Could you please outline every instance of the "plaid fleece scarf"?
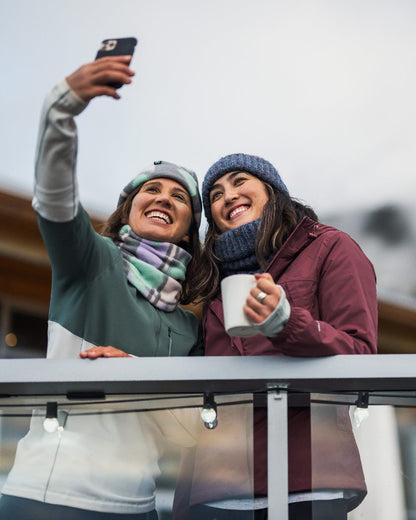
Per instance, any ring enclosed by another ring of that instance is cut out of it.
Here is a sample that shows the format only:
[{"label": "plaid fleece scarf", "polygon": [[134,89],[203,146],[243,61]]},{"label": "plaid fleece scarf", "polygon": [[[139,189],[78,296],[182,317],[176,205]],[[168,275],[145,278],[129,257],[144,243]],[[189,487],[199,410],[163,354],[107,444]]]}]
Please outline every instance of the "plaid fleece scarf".
[{"label": "plaid fleece scarf", "polygon": [[119,235],[120,239],[115,242],[123,254],[123,264],[128,282],[132,285],[155,307],[166,312],[174,311],[177,305],[182,287],[181,283],[185,278],[186,269],[191,259],[191,255],[177,245],[166,242],[157,242],[144,239],[135,234],[129,225],[125,225],[120,230]]}]

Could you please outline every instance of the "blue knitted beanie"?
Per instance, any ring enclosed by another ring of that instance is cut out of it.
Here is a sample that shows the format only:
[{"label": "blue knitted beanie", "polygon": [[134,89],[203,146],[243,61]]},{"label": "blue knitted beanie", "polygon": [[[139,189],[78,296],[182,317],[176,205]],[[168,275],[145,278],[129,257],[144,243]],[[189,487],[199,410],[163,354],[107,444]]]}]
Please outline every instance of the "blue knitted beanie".
[{"label": "blue knitted beanie", "polygon": [[206,173],[202,186],[202,199],[206,217],[209,224],[212,220],[210,205],[210,192],[215,182],[226,173],[237,171],[245,171],[255,176],[261,180],[268,183],[273,187],[285,193],[289,196],[289,192],[277,171],[271,163],[264,159],[256,156],[239,153],[225,156],[212,165]]}]

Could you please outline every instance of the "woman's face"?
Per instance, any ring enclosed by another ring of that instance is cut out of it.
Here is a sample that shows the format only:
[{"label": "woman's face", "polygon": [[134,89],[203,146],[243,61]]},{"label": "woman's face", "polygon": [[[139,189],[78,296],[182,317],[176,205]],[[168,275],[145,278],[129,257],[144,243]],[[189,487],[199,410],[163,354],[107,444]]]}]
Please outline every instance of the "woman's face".
[{"label": "woman's face", "polygon": [[155,178],[144,183],[133,199],[128,222],[134,232],[141,237],[150,240],[177,244],[183,240],[187,241],[192,218],[192,208],[189,194],[183,186],[174,180],[165,178]]},{"label": "woman's face", "polygon": [[255,220],[262,216],[264,207],[269,198],[264,183],[259,179],[251,174],[244,172],[231,172],[224,175],[217,180],[213,186],[210,193],[210,201],[212,217],[216,225],[221,233],[228,231]]}]

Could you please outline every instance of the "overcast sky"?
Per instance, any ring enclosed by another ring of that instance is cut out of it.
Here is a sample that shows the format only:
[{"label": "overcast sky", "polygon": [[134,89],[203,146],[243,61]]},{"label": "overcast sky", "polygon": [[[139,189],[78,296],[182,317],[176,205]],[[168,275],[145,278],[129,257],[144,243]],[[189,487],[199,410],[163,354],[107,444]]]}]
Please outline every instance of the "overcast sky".
[{"label": "overcast sky", "polygon": [[225,154],[240,152],[264,156],[276,166],[292,194],[312,205],[319,214],[340,209],[365,208],[388,202],[412,202],[415,193],[416,83],[416,1],[410,0],[1,0],[0,38],[1,52],[1,141],[0,188],[31,194],[35,145],[40,108],[45,93],[60,79],[94,58],[102,38],[134,36],[140,40],[131,67],[137,72],[133,85],[121,89],[122,100],[96,99],[78,119],[80,142],[78,169],[81,198],[86,208],[106,215],[113,209],[120,190],[135,173],[154,160],[169,160],[194,169],[201,180],[209,165]]}]

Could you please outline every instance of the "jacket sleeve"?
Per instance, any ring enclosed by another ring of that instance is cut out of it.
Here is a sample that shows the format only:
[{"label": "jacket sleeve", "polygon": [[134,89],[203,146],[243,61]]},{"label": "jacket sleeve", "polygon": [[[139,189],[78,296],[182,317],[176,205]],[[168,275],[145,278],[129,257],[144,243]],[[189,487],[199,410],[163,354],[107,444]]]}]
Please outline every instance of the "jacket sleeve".
[{"label": "jacket sleeve", "polygon": [[77,215],[79,200],[76,177],[77,134],[74,116],[80,113],[88,104],[78,98],[70,88],[66,80],[61,80],[46,97],[42,110],[38,137],[35,167],[35,184],[32,205],[35,211],[44,218],[56,222],[67,222]]},{"label": "jacket sleeve", "polygon": [[313,315],[311,310],[295,301],[291,301],[291,312],[290,317],[283,331],[271,340],[274,346],[287,356],[322,356],[340,354],[371,354],[377,351],[377,306],[376,281],[373,266],[356,243],[346,234],[338,232],[337,238],[329,246],[321,265],[317,284],[315,300],[318,307]]}]

